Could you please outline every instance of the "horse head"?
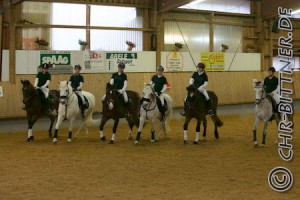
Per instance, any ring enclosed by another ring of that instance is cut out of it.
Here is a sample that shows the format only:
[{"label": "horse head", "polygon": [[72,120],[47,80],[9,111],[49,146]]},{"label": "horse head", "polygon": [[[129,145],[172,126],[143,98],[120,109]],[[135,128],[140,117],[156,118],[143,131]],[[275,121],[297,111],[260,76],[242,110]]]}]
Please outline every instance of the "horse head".
[{"label": "horse head", "polygon": [[257,79],[253,79],[253,86],[255,94],[255,104],[259,104],[260,103],[262,99],[264,99],[266,95],[264,90],[264,86],[262,82],[260,81],[255,80]]},{"label": "horse head", "polygon": [[193,84],[191,85],[190,85],[187,87],[186,88],[188,94],[186,95],[191,98],[195,95],[195,94],[197,90],[197,87]]},{"label": "horse head", "polygon": [[145,105],[149,104],[150,102],[155,101],[155,92],[153,86],[150,84],[145,84],[144,86],[142,99],[142,103]]},{"label": "horse head", "polygon": [[115,106],[114,103],[118,100],[119,94],[117,91],[117,90],[114,85],[112,85],[109,83],[107,83],[106,88],[106,100],[105,98],[106,103],[108,106],[109,110],[113,110]]},{"label": "horse head", "polygon": [[27,105],[31,102],[31,98],[33,97],[35,90],[35,89],[32,84],[31,84],[29,80],[21,80],[22,85],[23,101],[24,104]]},{"label": "horse head", "polygon": [[65,104],[67,100],[71,93],[72,89],[69,85],[68,82],[69,81],[62,81],[60,82],[59,83],[60,99],[60,103]]}]

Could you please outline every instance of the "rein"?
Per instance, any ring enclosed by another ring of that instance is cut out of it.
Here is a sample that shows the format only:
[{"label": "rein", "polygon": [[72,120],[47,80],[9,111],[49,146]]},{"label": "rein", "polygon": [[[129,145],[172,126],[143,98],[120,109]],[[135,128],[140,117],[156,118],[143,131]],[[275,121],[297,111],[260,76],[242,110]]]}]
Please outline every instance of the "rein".
[{"label": "rein", "polygon": [[70,95],[67,96],[60,96],[60,99],[65,99],[66,101],[65,102],[65,106],[66,110],[64,119],[67,119],[67,115],[68,107],[70,104],[75,99],[73,98],[69,104],[69,101],[70,97],[74,94],[73,89],[71,94],[70,94],[70,90],[68,86],[68,94]]}]

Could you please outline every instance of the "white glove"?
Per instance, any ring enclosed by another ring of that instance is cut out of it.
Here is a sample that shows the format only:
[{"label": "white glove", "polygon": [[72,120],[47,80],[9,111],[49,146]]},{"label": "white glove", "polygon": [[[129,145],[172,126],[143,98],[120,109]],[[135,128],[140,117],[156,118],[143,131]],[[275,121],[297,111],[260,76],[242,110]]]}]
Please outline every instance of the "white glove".
[{"label": "white glove", "polygon": [[34,87],[37,88],[39,87],[37,86],[39,81],[39,80],[37,77],[35,80]]},{"label": "white glove", "polygon": [[81,90],[83,85],[83,82],[80,82],[78,88],[77,86],[77,90]]},{"label": "white glove", "polygon": [[42,87],[45,88],[49,85],[50,81],[48,79],[46,82]]},{"label": "white glove", "polygon": [[199,92],[203,92],[204,91],[204,87],[201,86],[198,88]]},{"label": "white glove", "polygon": [[122,89],[117,91],[121,94],[125,93],[124,92],[124,90]]}]

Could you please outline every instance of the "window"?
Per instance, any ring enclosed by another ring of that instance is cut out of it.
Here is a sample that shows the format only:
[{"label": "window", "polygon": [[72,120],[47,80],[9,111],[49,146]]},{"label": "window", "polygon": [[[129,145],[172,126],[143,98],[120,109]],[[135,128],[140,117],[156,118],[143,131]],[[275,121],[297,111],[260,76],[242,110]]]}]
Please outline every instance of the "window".
[{"label": "window", "polygon": [[176,22],[172,22],[166,21],[164,24],[164,37],[165,49],[166,51],[170,51],[174,50],[174,46],[175,42],[179,42],[179,43],[183,44],[183,51],[187,51],[187,47],[191,51],[197,52],[202,51],[209,51],[209,25],[207,24],[198,23]]},{"label": "window", "polygon": [[[91,26],[97,26],[118,27],[143,28],[142,11],[136,8],[126,7],[100,6],[91,6]],[[137,51],[143,51],[143,31],[133,31],[111,30],[91,30],[91,50],[104,50],[115,51],[117,50],[122,51],[126,51],[127,49],[126,41],[128,40],[136,44],[136,47],[132,50]]]},{"label": "window", "polygon": [[201,10],[215,11],[222,12],[237,13],[246,14],[250,14],[250,0],[198,0],[182,6],[178,8],[180,8]]},{"label": "window", "polygon": [[[74,4],[56,3],[52,3],[52,24],[59,25],[81,25],[86,26],[86,5]],[[79,46],[78,41],[79,39],[86,40],[86,29],[74,29],[56,28],[51,29],[51,44],[53,50],[79,50]]]},{"label": "window", "polygon": [[214,25],[214,51],[220,51],[220,48],[222,44],[225,44],[229,46],[229,48],[227,52],[242,52],[241,42],[242,38],[242,28],[239,26],[218,25],[217,25]]}]

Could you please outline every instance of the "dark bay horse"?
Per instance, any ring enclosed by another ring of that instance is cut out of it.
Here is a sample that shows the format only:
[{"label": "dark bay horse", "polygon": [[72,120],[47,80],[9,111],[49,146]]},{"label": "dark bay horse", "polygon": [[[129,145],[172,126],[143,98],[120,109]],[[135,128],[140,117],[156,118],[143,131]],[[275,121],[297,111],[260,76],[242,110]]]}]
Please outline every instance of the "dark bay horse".
[{"label": "dark bay horse", "polygon": [[129,101],[131,101],[129,106],[124,104],[123,95],[119,94],[115,87],[107,83],[106,90],[106,97],[103,103],[102,117],[101,122],[99,127],[100,131],[100,137],[102,141],[106,140],[103,131],[104,126],[109,119],[113,119],[114,121],[113,131],[112,138],[110,141],[110,145],[114,143],[115,137],[116,132],[120,117],[121,118],[126,118],[130,128],[128,139],[132,139],[132,129],[135,124],[138,128],[139,126],[139,120],[138,115],[140,107],[140,103],[141,99],[138,93],[133,91],[128,90],[126,91],[128,96]]},{"label": "dark bay horse", "polygon": [[[27,80],[21,80],[22,85],[23,85],[22,89],[23,97],[23,102],[25,106],[24,109],[26,111],[28,123],[28,136],[27,141],[29,142],[34,140],[34,136],[32,134],[32,128],[36,121],[43,115],[49,117],[51,122],[50,125],[48,132],[49,133],[49,137],[52,137],[52,127],[56,116],[51,113],[48,113],[48,111],[45,106],[46,102],[46,100],[42,91],[38,89],[35,89],[33,85]],[[55,111],[54,110],[58,111],[59,99],[59,91],[55,90],[50,90],[49,93],[49,98],[51,99],[50,103],[50,107],[51,111]]]},{"label": "dark bay horse", "polygon": [[[188,92],[188,93],[185,105],[185,112],[186,114],[184,126],[183,125],[184,131],[184,143],[187,143],[187,135],[188,125],[191,119],[194,118],[197,120],[196,133],[196,138],[195,136],[194,144],[198,144],[200,128],[201,120],[203,121],[204,129],[203,136],[205,139],[206,135],[206,130],[207,122],[205,116],[208,114],[208,110],[205,103],[206,100],[203,94],[200,93],[194,85],[191,85],[186,88]],[[211,116],[214,123],[215,128],[214,133],[216,139],[218,139],[219,135],[217,127],[221,127],[224,123],[218,118],[217,113],[218,98],[215,93],[211,91],[207,91],[211,101],[212,101],[212,109],[214,114],[215,115]]]}]

